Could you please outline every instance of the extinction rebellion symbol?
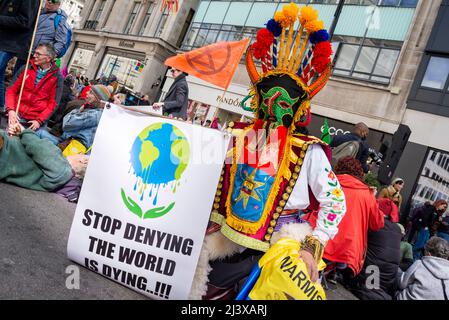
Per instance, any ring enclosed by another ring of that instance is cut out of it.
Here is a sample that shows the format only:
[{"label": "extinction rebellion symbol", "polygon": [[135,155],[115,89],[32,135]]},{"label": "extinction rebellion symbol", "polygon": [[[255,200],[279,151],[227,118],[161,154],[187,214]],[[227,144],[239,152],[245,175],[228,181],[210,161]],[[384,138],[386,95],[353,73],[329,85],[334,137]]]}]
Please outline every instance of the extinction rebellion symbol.
[{"label": "extinction rebellion symbol", "polygon": [[232,48],[227,42],[222,45],[222,53],[225,54],[225,58],[222,64],[218,66],[216,65],[212,55],[216,55],[217,47],[212,50],[206,47],[203,52],[193,54],[189,53],[185,54],[186,60],[191,67],[196,71],[201,74],[209,76],[220,73],[224,69],[228,66],[231,56]]}]

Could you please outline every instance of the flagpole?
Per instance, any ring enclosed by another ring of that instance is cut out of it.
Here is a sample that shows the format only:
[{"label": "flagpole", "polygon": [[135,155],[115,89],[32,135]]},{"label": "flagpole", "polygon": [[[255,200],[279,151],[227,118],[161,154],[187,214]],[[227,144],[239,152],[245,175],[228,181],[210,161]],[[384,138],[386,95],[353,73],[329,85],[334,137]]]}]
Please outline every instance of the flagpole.
[{"label": "flagpole", "polygon": [[28,69],[28,65],[30,61],[31,55],[33,49],[35,37],[39,20],[41,12],[43,1],[44,0],[40,0],[39,3],[39,8],[35,24],[31,42],[30,47],[28,52],[27,61],[26,61],[24,73],[20,90],[19,97],[17,104],[16,111],[16,115],[18,115],[19,110],[23,93],[24,85],[25,87],[25,82],[27,75]]},{"label": "flagpole", "polygon": [[217,109],[214,115],[214,119],[211,120],[213,121],[216,117],[217,112],[220,110],[220,107],[224,99],[227,92],[228,92],[228,88],[226,88],[223,92],[223,93],[220,100],[219,101],[218,106],[217,104]]}]

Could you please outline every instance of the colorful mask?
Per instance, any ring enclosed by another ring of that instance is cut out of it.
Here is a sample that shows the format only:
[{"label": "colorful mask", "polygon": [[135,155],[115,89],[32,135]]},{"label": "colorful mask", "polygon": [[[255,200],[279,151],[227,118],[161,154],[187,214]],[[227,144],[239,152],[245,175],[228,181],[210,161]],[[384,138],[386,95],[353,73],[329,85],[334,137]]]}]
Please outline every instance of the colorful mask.
[{"label": "colorful mask", "polygon": [[[256,113],[256,118],[269,122],[271,127],[283,126],[294,129],[291,125],[298,126],[304,116],[310,114],[310,101],[325,85],[331,73],[331,59],[332,51],[328,33],[324,28],[324,23],[318,20],[318,12],[308,6],[300,8],[294,2],[283,7],[283,11],[278,11],[273,18],[266,24],[267,28],[262,29],[257,33],[256,42],[249,47],[246,58],[247,69],[253,84],[251,110]],[[257,70],[254,59],[260,60],[262,72]],[[299,20],[299,30],[295,30],[294,25]]]}]

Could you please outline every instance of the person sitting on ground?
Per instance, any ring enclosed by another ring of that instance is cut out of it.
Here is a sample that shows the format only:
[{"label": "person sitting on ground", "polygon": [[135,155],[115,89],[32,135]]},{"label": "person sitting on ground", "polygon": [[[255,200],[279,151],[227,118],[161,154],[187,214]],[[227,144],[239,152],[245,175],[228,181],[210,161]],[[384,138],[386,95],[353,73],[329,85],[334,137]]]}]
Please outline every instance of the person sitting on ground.
[{"label": "person sitting on ground", "polygon": [[417,261],[404,273],[400,273],[398,280],[398,292],[396,296],[396,300],[448,300],[449,292],[449,243],[443,239],[438,237],[434,237],[429,240],[425,246],[425,254],[423,258]]},{"label": "person sitting on ground", "polygon": [[[364,174],[363,169],[359,161],[352,157],[345,157],[339,161],[334,171],[345,195],[347,208],[346,214],[339,225],[339,231],[335,238],[327,242],[323,257],[327,260],[334,262],[346,264],[350,268],[344,272],[349,274],[344,278],[351,278],[359,274],[362,268],[367,245],[367,238],[368,230],[372,230],[376,231],[382,228],[384,224],[384,219],[383,215],[380,211],[374,194],[369,187],[363,181]],[[304,219],[310,221],[313,227],[316,223],[316,216],[312,215]]]},{"label": "person sitting on ground", "polygon": [[94,85],[87,95],[86,103],[79,108],[73,110],[64,117],[63,122],[63,134],[59,137],[54,136],[46,130],[40,130],[40,137],[48,139],[56,145],[72,138],[76,139],[84,145],[87,149],[92,146],[95,134],[103,111],[104,105],[103,101],[109,102],[111,100],[112,88],[101,85]]},{"label": "person sitting on ground", "polygon": [[39,138],[33,130],[24,128],[20,123],[16,123],[9,126],[9,132],[0,131],[0,180],[9,183],[25,188],[34,190],[51,192],[63,186],[67,183],[75,176],[79,177],[83,176],[87,166],[87,158],[83,155],[79,155],[66,158],[62,155],[61,151],[47,140]]},{"label": "person sitting on ground", "polygon": [[365,142],[369,134],[369,129],[367,125],[363,123],[359,123],[355,125],[355,129],[353,133],[342,135],[338,135],[334,137],[330,145],[331,148],[335,148],[339,146],[344,143],[351,141],[359,141],[359,146],[357,154],[355,157],[358,161],[359,160],[365,173],[368,173],[369,169],[367,162],[369,155],[369,147]]},{"label": "person sitting on ground", "polygon": [[51,124],[53,125],[57,123],[62,121],[67,104],[75,99],[76,95],[74,90],[75,80],[73,76],[72,75],[68,75],[64,80],[63,90],[61,100],[53,114],[49,120],[49,125]]},{"label": "person sitting on ground", "polygon": [[397,223],[392,222],[391,219],[398,216],[398,210],[396,205],[389,199],[378,199],[379,207],[384,215],[384,227],[378,231],[370,231],[368,234],[368,245],[363,270],[354,282],[352,283],[353,287],[351,289],[352,293],[362,300],[392,300],[396,290],[396,278],[400,262],[400,244],[402,236],[401,230]]},{"label": "person sitting on ground", "polygon": [[59,103],[61,98],[63,85],[63,79],[54,61],[57,53],[51,44],[41,44],[36,49],[34,53],[34,57],[30,62],[28,68],[20,106],[19,113],[16,115],[16,108],[18,103],[21,85],[24,76],[25,66],[19,71],[19,75],[6,91],[6,107],[10,125],[20,122],[25,126],[34,131],[38,130],[43,124],[45,124]]},{"label": "person sitting on ground", "polygon": [[406,234],[405,229],[402,225],[398,223],[399,228],[401,229],[401,233],[403,237],[401,241],[400,247],[401,253],[400,267],[403,272],[407,271],[409,267],[413,264],[413,246],[405,240],[406,238]]},{"label": "person sitting on ground", "polygon": [[387,198],[391,200],[397,205],[399,210],[401,209],[402,201],[402,197],[400,193],[404,186],[404,180],[401,178],[394,178],[389,186],[381,190],[378,196],[379,199],[383,198]]}]

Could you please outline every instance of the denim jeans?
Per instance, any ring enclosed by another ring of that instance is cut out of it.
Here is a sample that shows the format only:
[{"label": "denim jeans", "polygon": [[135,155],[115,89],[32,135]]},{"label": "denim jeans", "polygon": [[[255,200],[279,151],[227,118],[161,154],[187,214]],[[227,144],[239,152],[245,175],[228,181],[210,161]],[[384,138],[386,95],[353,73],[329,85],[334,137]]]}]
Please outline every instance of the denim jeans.
[{"label": "denim jeans", "polygon": [[36,135],[37,135],[42,139],[47,139],[53,143],[53,144],[57,145],[63,141],[64,141],[64,139],[53,135],[49,132],[47,128],[43,127],[44,128],[41,128],[36,131]]},{"label": "denim jeans", "polygon": [[2,112],[6,109],[4,108],[5,100],[5,88],[4,84],[5,76],[5,72],[9,61],[13,56],[13,54],[8,52],[2,51],[0,49],[0,112]]}]

